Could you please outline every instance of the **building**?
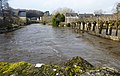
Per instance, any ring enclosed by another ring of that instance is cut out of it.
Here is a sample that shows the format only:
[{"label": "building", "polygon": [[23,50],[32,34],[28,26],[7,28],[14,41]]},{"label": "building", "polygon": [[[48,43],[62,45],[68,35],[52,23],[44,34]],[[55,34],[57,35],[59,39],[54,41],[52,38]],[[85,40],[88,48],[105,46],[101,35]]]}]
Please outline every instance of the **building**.
[{"label": "building", "polygon": [[44,13],[42,11],[34,10],[27,10],[27,17],[29,20],[33,20],[40,21],[42,17],[43,15],[44,17]]},{"label": "building", "polygon": [[79,15],[76,13],[66,13],[65,16],[65,22],[68,23],[77,22],[75,21],[79,20]]},{"label": "building", "polygon": [[13,9],[13,16],[18,16],[25,24],[27,19],[26,16],[26,10],[24,9]]},{"label": "building", "polygon": [[112,15],[114,14],[101,14],[103,15],[99,16],[99,20],[105,21],[114,20],[115,20],[115,16]]},{"label": "building", "polygon": [[13,16],[18,16],[19,9],[18,11],[18,9],[14,9],[12,10],[13,12]]},{"label": "building", "polygon": [[79,18],[90,18],[94,16],[93,14],[88,14],[84,13],[86,14],[79,14]]},{"label": "building", "polygon": [[18,12],[18,16],[25,22],[26,22],[26,10],[19,10]]},{"label": "building", "polygon": [[49,11],[45,11],[47,12],[44,12],[44,16],[50,16],[50,15]]}]

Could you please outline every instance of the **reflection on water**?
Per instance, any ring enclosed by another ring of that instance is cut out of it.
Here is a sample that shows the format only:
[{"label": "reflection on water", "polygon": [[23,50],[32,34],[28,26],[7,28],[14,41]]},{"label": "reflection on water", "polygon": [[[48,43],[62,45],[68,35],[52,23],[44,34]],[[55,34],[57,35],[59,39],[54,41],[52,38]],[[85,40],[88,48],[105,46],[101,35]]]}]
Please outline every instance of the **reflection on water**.
[{"label": "reflection on water", "polygon": [[[26,61],[32,63],[50,63],[59,64],[68,59],[74,56],[80,56],[84,58],[94,65],[105,66],[105,65],[120,68],[119,63],[120,65],[120,55],[112,54],[112,51],[110,52],[109,53],[107,48],[106,50],[104,46],[107,44],[103,44],[101,43],[106,43],[111,40],[109,40],[102,39],[86,34],[82,35],[79,33],[80,34],[75,33],[69,28],[53,28],[50,26],[38,24],[32,24],[16,31],[9,33],[4,34],[0,34],[0,61],[16,62],[19,61]],[[118,51],[116,52],[120,52],[119,48],[117,49]],[[117,42],[114,42],[110,41],[113,43],[116,43],[117,46]]]}]

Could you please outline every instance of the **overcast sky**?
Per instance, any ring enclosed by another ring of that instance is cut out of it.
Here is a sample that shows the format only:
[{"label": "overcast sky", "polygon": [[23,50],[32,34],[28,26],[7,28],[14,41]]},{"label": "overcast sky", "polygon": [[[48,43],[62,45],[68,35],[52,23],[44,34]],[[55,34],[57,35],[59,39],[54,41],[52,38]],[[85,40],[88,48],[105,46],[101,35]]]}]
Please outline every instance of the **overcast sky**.
[{"label": "overcast sky", "polygon": [[115,5],[119,2],[120,2],[120,0],[9,0],[9,3],[11,7],[15,8],[30,9],[35,9],[43,11],[49,11],[51,12],[57,9],[58,8],[67,7],[72,9],[78,13],[78,12],[81,13],[91,13],[95,11],[93,10],[97,10],[101,9],[107,12],[114,12],[112,11],[114,7],[115,9]]}]

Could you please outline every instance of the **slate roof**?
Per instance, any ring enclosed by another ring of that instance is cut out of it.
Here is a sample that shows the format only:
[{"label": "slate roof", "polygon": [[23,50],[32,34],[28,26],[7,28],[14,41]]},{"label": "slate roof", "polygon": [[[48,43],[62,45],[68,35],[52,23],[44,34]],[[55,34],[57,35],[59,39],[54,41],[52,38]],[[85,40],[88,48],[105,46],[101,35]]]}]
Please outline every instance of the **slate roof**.
[{"label": "slate roof", "polygon": [[79,17],[93,17],[95,15],[91,14],[79,14]]},{"label": "slate roof", "polygon": [[80,16],[76,13],[66,13],[65,16],[68,17],[73,17]]},{"label": "slate roof", "polygon": [[112,16],[114,14],[95,14],[95,16]]},{"label": "slate roof", "polygon": [[18,11],[18,15],[21,17],[26,17],[26,10],[21,9]]}]

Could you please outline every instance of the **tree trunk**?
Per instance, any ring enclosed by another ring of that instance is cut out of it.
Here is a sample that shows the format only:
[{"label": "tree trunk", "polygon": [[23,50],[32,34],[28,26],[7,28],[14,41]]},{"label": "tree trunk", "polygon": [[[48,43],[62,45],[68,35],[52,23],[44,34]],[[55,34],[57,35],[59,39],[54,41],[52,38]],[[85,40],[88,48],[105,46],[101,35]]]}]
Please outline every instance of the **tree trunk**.
[{"label": "tree trunk", "polygon": [[112,27],[110,27],[110,28],[109,32],[110,30],[109,35],[112,35]]},{"label": "tree trunk", "polygon": [[106,24],[106,35],[108,35],[108,30],[109,24]]},{"label": "tree trunk", "polygon": [[100,24],[99,33],[99,34],[103,34],[102,33],[103,24]]},{"label": "tree trunk", "polygon": [[118,36],[118,24],[116,28],[116,32],[115,36]]}]

